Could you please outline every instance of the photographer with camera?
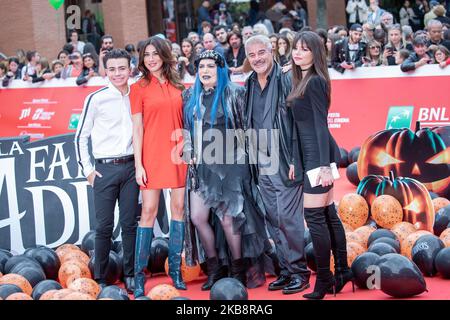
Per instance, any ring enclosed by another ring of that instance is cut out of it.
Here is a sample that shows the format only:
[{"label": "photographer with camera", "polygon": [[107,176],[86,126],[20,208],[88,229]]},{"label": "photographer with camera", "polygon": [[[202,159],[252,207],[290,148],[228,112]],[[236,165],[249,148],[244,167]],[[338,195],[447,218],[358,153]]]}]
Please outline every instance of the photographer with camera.
[{"label": "photographer with camera", "polygon": [[106,77],[106,73],[105,68],[103,61],[106,54],[114,49],[114,41],[112,36],[110,35],[106,35],[102,37],[101,42],[101,47],[99,57],[99,65],[98,72],[101,77]]}]

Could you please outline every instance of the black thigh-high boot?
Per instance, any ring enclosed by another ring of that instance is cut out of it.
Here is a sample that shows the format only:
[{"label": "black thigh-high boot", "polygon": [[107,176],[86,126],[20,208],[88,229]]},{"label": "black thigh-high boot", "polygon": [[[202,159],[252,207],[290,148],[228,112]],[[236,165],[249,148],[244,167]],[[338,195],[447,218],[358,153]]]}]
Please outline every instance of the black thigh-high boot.
[{"label": "black thigh-high boot", "polygon": [[324,298],[326,294],[330,289],[334,289],[335,283],[334,277],[330,270],[330,256],[331,244],[329,231],[325,216],[325,207],[318,208],[304,208],[304,215],[311,235],[317,267],[317,277],[313,293],[303,295],[304,298],[317,300]]},{"label": "black thigh-high boot", "polygon": [[336,208],[334,204],[332,204],[325,209],[326,219],[330,233],[331,241],[331,245],[335,262],[335,267],[336,293],[339,293],[348,282],[352,280],[353,290],[354,292],[354,277],[352,272],[348,265],[347,258],[346,240],[345,233],[342,223],[337,214]]}]

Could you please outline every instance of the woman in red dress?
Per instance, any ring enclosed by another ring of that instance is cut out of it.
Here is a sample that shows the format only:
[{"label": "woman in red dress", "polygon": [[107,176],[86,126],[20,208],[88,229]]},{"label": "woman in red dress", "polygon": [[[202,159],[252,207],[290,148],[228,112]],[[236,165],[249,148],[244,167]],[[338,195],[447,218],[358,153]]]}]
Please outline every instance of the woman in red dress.
[{"label": "woman in red dress", "polygon": [[142,73],[142,77],[138,82],[131,86],[130,98],[133,122],[133,144],[135,157],[136,179],[141,188],[143,201],[141,217],[137,233],[135,253],[135,298],[144,295],[145,276],[143,270],[147,266],[153,233],[153,228],[158,212],[161,189],[171,189],[171,215],[169,249],[169,273],[176,288],[185,290],[186,287],[181,276],[180,268],[184,237],[184,229],[183,214],[185,183],[187,167],[181,160],[183,119],[181,94],[184,87],[175,69],[176,63],[172,55],[169,43],[162,39],[154,36],[147,40],[142,49],[140,55],[139,69]]}]

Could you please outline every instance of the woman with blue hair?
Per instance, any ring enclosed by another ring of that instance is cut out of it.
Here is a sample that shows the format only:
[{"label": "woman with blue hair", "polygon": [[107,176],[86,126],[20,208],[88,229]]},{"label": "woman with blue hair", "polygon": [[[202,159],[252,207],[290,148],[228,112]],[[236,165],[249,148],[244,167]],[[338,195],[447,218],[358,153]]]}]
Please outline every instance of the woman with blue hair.
[{"label": "woman with blue hair", "polygon": [[250,287],[255,287],[264,284],[264,270],[256,268],[264,251],[266,242],[263,211],[257,205],[258,192],[252,177],[246,154],[244,124],[245,88],[234,84],[229,79],[228,68],[223,57],[215,51],[206,50],[197,58],[196,63],[198,72],[194,86],[183,92],[184,138],[183,154],[185,161],[189,163],[189,169],[185,200],[186,240],[185,250],[186,260],[189,265],[206,262],[208,279],[201,290],[209,290],[218,279],[230,276]]}]

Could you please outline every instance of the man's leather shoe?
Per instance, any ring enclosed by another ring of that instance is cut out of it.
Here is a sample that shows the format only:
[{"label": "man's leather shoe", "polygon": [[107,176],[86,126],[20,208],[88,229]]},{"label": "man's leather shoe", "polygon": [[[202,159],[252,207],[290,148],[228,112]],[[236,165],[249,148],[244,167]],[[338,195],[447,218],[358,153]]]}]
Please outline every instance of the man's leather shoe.
[{"label": "man's leather shoe", "polygon": [[270,291],[274,291],[283,289],[283,288],[291,282],[291,277],[286,275],[280,275],[276,280],[269,284],[268,289]]},{"label": "man's leather shoe", "polygon": [[284,287],[282,293],[285,294],[292,294],[301,292],[309,288],[310,286],[309,281],[303,279],[298,277],[293,277],[290,283]]},{"label": "man's leather shoe", "polygon": [[134,277],[125,277],[124,279],[125,287],[128,293],[134,293],[135,285]]}]

